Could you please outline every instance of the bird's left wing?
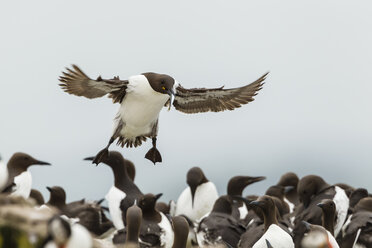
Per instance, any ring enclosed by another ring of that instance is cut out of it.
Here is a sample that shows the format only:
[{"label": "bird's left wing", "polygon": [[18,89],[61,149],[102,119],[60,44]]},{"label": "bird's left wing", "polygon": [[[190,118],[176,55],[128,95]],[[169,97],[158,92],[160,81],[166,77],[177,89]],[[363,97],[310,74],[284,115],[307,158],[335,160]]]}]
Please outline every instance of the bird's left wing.
[{"label": "bird's left wing", "polygon": [[232,110],[250,102],[254,100],[253,98],[262,87],[264,81],[268,73],[266,73],[255,81],[250,84],[242,87],[230,89],[223,89],[223,87],[211,89],[202,88],[186,89],[179,85],[176,89],[176,94],[173,105],[179,111],[186,113],[216,112],[228,110]]},{"label": "bird's left wing", "polygon": [[61,88],[67,93],[72,94],[79,96],[83,96],[90,99],[95,98],[101,97],[107,94],[112,98],[114,103],[121,102],[125,95],[128,82],[127,80],[120,80],[119,77],[115,77],[112,79],[103,79],[99,76],[96,80],[89,78],[77,65],[72,65],[72,69],[66,67],[66,72],[62,72],[63,74],[59,79]]}]

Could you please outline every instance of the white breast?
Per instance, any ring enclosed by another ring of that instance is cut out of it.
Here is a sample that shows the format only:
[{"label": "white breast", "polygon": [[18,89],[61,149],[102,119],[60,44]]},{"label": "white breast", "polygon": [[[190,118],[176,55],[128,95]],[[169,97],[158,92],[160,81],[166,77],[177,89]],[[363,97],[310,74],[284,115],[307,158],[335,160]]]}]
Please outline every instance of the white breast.
[{"label": "white breast", "polygon": [[161,216],[161,221],[159,224],[160,229],[161,227],[162,233],[160,237],[161,246],[167,248],[172,248],[174,240],[174,234],[171,223],[170,223],[168,219],[164,214],[160,212]]},{"label": "white breast", "polygon": [[122,212],[120,208],[120,204],[122,200],[126,197],[125,193],[114,186],[112,186],[109,191],[105,197],[108,203],[109,211],[115,228],[119,230],[124,228],[124,223],[122,219]]},{"label": "white breast", "polygon": [[89,232],[86,228],[79,224],[73,224],[71,228],[72,233],[71,234],[70,238],[67,243],[66,248],[92,248],[93,246],[93,241],[91,236]]},{"label": "white breast", "polygon": [[294,204],[291,202],[285,197],[284,196],[284,201],[288,204],[290,212],[291,214],[293,212],[294,208]]},{"label": "white breast", "polygon": [[278,226],[279,225],[272,224],[264,234],[253,246],[253,248],[267,248],[266,239],[267,239],[274,248],[294,248],[294,244],[292,239],[290,235]]},{"label": "white breast", "polygon": [[245,219],[246,215],[247,217],[248,212],[247,208],[245,204],[242,204],[244,205],[238,208],[239,210],[240,215],[240,219]]},{"label": "white breast", "polygon": [[26,171],[24,171],[19,175],[15,177],[14,176],[15,189],[13,193],[11,195],[17,196],[21,196],[25,198],[26,200],[29,196],[31,191],[32,183],[32,177],[30,172]]},{"label": "white breast", "polygon": [[218,197],[217,190],[215,186],[212,182],[207,182],[200,185],[196,188],[194,199],[194,206],[192,206],[192,200],[190,187],[187,188],[182,192],[177,201],[175,215],[184,215],[191,219],[192,221],[196,222],[198,221],[212,210],[214,204]]},{"label": "white breast", "polygon": [[8,180],[8,172],[7,167],[5,163],[2,162],[4,161],[0,161],[0,193],[6,185],[6,184]]},{"label": "white breast", "polygon": [[341,230],[343,225],[344,224],[346,219],[349,206],[349,199],[346,194],[344,190],[337,186],[335,186],[335,189],[336,193],[333,199],[335,203],[337,216],[337,220],[335,224],[334,231],[336,237]]},{"label": "white breast", "polygon": [[144,75],[137,75],[129,78],[129,82],[126,94],[122,102],[118,113],[125,124],[125,126],[121,133],[124,136],[129,139],[141,135],[148,134],[151,130],[151,126],[158,118],[160,112],[169,98],[168,94],[162,94],[153,90],[147,79]]}]

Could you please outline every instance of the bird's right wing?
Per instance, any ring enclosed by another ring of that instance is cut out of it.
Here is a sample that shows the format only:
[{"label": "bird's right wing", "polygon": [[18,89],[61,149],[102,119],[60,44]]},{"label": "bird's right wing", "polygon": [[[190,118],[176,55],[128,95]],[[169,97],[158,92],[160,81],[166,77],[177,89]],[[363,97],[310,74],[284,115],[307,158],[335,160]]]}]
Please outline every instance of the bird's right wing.
[{"label": "bird's right wing", "polygon": [[122,101],[125,95],[128,82],[127,80],[120,80],[119,77],[115,77],[112,79],[103,79],[99,76],[96,80],[89,78],[77,65],[72,65],[72,69],[66,67],[66,72],[62,72],[63,74],[59,79],[61,88],[67,93],[79,96],[83,96],[90,99],[95,98],[101,97],[107,94],[112,98],[114,103]]}]

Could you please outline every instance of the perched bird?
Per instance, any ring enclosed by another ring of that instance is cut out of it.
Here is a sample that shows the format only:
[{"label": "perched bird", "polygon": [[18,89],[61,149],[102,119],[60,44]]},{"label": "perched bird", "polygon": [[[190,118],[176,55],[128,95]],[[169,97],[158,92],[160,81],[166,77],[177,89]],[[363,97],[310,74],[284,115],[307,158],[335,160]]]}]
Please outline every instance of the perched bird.
[{"label": "perched bird", "polygon": [[[128,173],[129,163],[125,162],[123,156],[118,152],[114,151],[110,151],[107,156],[103,158],[102,162],[107,165],[112,169],[114,176],[114,184],[106,195],[106,199],[108,203],[109,211],[114,224],[115,228],[119,230],[124,228],[125,224],[126,214],[126,210],[133,205],[136,200],[137,200],[144,195],[142,193],[130,177]],[[89,157],[84,160],[90,160],[94,159],[94,157]]]},{"label": "perched bird", "polygon": [[44,204],[45,203],[43,195],[39,191],[35,189],[31,189],[30,195],[29,197],[33,199],[34,199],[38,206],[40,206]]},{"label": "perched bird", "polygon": [[[227,186],[227,194],[231,197],[238,196],[242,196],[243,190],[250,184],[264,180],[267,177],[260,177],[240,176],[235,176],[230,179]],[[248,210],[243,200],[239,200],[238,198],[235,198],[232,203],[232,212],[234,217],[238,219],[245,219],[248,213]]]},{"label": "perched bird", "polygon": [[243,87],[231,89],[223,89],[223,87],[211,89],[200,88],[196,89],[188,89],[184,88],[173,78],[167,75],[149,72],[130,77],[128,80],[120,80],[118,76],[111,79],[104,79],[100,76],[95,80],[89,78],[77,65],[72,65],[72,69],[66,68],[67,71],[59,78],[61,87],[65,92],[79,96],[83,96],[90,99],[94,98],[101,97],[107,94],[112,98],[113,102],[121,104],[116,119],[113,133],[106,147],[97,154],[93,162],[97,164],[101,162],[108,154],[108,147],[118,138],[117,145],[132,147],[136,147],[140,145],[148,138],[152,139],[153,146],[147,153],[145,157],[154,163],[163,161],[160,154],[156,147],[158,128],[158,120],[161,109],[166,105],[170,108],[172,105],[178,110],[185,113],[216,112],[235,109],[254,100],[253,98],[262,87],[263,82],[267,75],[267,73],[252,83]]},{"label": "perched bird", "polygon": [[5,192],[11,192],[12,195],[17,196],[21,196],[25,198],[29,197],[31,190],[32,182],[32,178],[31,174],[28,170],[29,167],[33,165],[50,165],[50,163],[44,162],[36,159],[25,153],[17,152],[12,156],[8,162],[7,167],[8,179],[6,185],[3,190]]},{"label": "perched bird", "polygon": [[322,226],[332,235],[334,235],[334,224],[336,217],[336,208],[335,204],[332,200],[328,199],[324,199],[326,200],[323,200],[319,203],[316,205],[322,209]]},{"label": "perched bird", "polygon": [[138,205],[142,211],[142,221],[140,231],[140,244],[150,247],[158,247],[171,248],[173,244],[174,240],[174,234],[171,223],[165,215],[155,209],[155,205],[157,200],[163,195],[161,194],[155,195],[151,194],[147,194],[142,196],[139,200]]},{"label": "perched bird", "polygon": [[350,248],[371,247],[372,241],[372,197],[367,197],[360,200],[355,206],[352,213],[347,220],[344,225],[342,229],[342,236],[341,247]]},{"label": "perched bird", "polygon": [[316,205],[325,199],[331,199],[335,203],[336,209],[336,219],[334,227],[334,236],[337,237],[347,216],[349,205],[349,200],[344,190],[337,186],[328,185],[320,176],[313,175],[309,175],[302,178],[299,182],[297,189],[301,204],[296,211],[295,226],[293,232],[294,238],[296,245],[300,245],[305,229],[301,221],[306,221],[313,224],[322,225],[322,210]]},{"label": "perched bird", "polygon": [[215,185],[207,179],[202,170],[198,167],[193,167],[188,171],[187,176],[187,184],[189,185],[181,194],[178,199],[176,203],[175,215],[183,215],[187,217],[195,223],[212,210],[214,204],[218,196],[217,190]]},{"label": "perched bird", "polygon": [[261,238],[253,245],[253,248],[267,248],[266,240],[268,240],[273,247],[278,248],[288,248],[295,247],[291,236],[285,231],[280,227],[277,218],[277,211],[275,210],[276,206],[272,197],[264,195],[264,196],[259,197],[257,201],[253,201],[249,204],[257,207],[261,209],[264,219],[265,232]]},{"label": "perched bird", "polygon": [[232,216],[232,200],[230,196],[225,195],[218,198],[213,207],[211,213],[201,220],[197,229],[197,240],[200,247],[203,247],[219,245],[226,245],[229,247],[236,247],[239,241],[241,236],[246,230],[244,226],[240,224],[238,220]]},{"label": "perched bird", "polygon": [[186,248],[187,243],[188,239],[189,229],[189,225],[187,221],[184,217],[180,216],[174,216],[176,217],[172,217],[172,224],[174,232],[174,240],[172,248]]},{"label": "perched bird", "polygon": [[290,209],[290,213],[294,212],[294,207],[299,204],[299,200],[297,192],[297,185],[299,181],[299,180],[298,176],[294,173],[293,172],[289,172],[282,175],[277,185],[285,187],[285,194],[284,201],[288,204]]},{"label": "perched bird", "polygon": [[49,237],[45,240],[43,248],[49,248],[61,247],[70,248],[93,248],[93,242],[92,238],[90,234],[82,225],[78,224],[71,224],[63,218],[58,216],[55,216],[49,221],[48,226],[48,231]]},{"label": "perched bird", "polygon": [[126,229],[126,239],[125,243],[124,248],[137,247],[139,248],[139,238],[142,219],[143,218],[142,214],[142,210],[136,205],[134,205],[129,208],[128,209],[126,215],[127,224]]},{"label": "perched bird", "polygon": [[339,248],[339,246],[332,234],[323,227],[319,225],[317,225],[311,224],[305,221],[303,221],[303,225],[305,225],[307,232],[304,238],[302,239],[301,244],[303,248],[320,248],[318,247],[325,248]]}]

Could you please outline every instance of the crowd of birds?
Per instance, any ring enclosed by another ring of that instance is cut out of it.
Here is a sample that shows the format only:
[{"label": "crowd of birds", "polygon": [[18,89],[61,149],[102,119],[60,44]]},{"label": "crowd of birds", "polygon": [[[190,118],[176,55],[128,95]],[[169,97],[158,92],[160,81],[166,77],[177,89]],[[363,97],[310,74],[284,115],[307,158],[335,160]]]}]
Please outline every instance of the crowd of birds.
[{"label": "crowd of birds", "polygon": [[[175,248],[196,247],[289,248],[293,247],[314,248],[334,248],[338,247],[353,248],[372,248],[372,198],[367,189],[353,187],[342,183],[331,185],[318,175],[309,175],[299,178],[295,173],[287,172],[278,179],[278,183],[268,188],[264,195],[243,195],[244,189],[251,184],[264,180],[264,176],[257,177],[242,175],[232,177],[227,184],[227,194],[220,196],[213,182],[209,180],[200,167],[190,168],[186,176],[186,187],[176,200],[167,203],[159,201],[162,194],[143,193],[135,181],[136,170],[134,164],[115,151],[110,151],[102,162],[113,170],[114,182],[104,199],[96,201],[81,200],[67,203],[65,190],[58,186],[48,186],[49,200],[45,203],[41,193],[32,188],[32,179],[28,168],[33,165],[50,165],[49,163],[38,160],[25,153],[15,153],[7,163],[0,162],[0,247],[90,248],[97,247],[158,247]],[[34,229],[24,230],[23,243],[30,246],[20,245],[20,232],[14,222],[6,223],[7,213],[15,209],[21,214],[25,201],[32,210],[28,216],[42,214],[46,217],[44,237],[37,237]],[[106,200],[108,207],[101,205]],[[93,156],[84,160],[94,160]]]}]

